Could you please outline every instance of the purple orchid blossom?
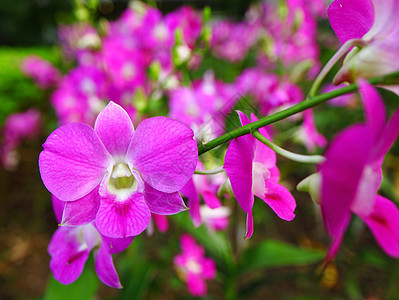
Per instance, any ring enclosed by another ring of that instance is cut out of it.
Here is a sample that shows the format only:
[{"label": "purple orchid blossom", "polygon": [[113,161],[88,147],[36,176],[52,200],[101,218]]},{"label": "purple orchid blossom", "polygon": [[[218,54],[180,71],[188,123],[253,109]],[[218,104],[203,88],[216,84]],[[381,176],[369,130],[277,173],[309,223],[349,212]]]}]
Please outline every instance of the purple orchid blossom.
[{"label": "purple orchid blossom", "polygon": [[353,49],[346,60],[343,66],[334,79],[334,83],[338,84],[345,81],[352,82],[360,77],[365,78],[387,74],[399,69],[399,61],[397,57],[399,53],[399,23],[397,19],[399,12],[399,1],[395,0],[334,0],[328,10],[328,14],[331,26],[342,43],[346,42],[353,39],[360,39],[365,42],[365,46],[360,49]]},{"label": "purple orchid blossom", "polygon": [[360,93],[365,106],[366,123],[354,125],[340,133],[332,142],[326,154],[326,160],[320,167],[321,179],[321,209],[325,226],[333,241],[326,259],[328,261],[332,259],[338,250],[344,234],[349,223],[352,212],[359,216],[369,227],[383,250],[388,254],[394,257],[399,257],[399,210],[391,201],[377,194],[382,178],[382,172],[381,168],[385,155],[399,134],[399,109],[395,112],[388,123],[386,123],[386,112],[381,98],[375,88],[364,80],[359,80]]},{"label": "purple orchid blossom", "polygon": [[205,296],[207,292],[207,287],[205,281],[213,279],[216,275],[216,267],[213,260],[204,256],[204,248],[197,244],[191,236],[185,234],[181,236],[180,242],[183,253],[178,255],[174,258],[174,263],[178,269],[178,273],[186,283],[190,293],[195,296]]},{"label": "purple orchid blossom", "polygon": [[33,78],[37,86],[43,89],[51,88],[56,86],[61,77],[60,73],[52,64],[45,60],[37,56],[31,55],[23,60],[21,65],[21,69],[25,75],[29,76],[29,77]]},{"label": "purple orchid blossom", "polygon": [[[283,186],[279,184],[279,171],[276,165],[276,154],[268,147],[250,135],[246,135],[235,139],[231,142],[225,156],[225,162],[223,167],[229,177],[234,195],[241,207],[247,215],[247,226],[245,238],[250,238],[253,233],[253,223],[252,210],[254,202],[254,195],[258,197],[271,207],[274,212],[283,220],[291,221],[295,216],[294,211],[296,207],[295,200],[289,191]],[[239,116],[242,126],[246,125],[251,122],[249,118],[243,113],[238,111]],[[265,128],[261,128],[260,133],[269,139],[270,138]],[[256,121],[255,115],[252,115],[252,121]]]},{"label": "purple orchid blossom", "polygon": [[[74,227],[59,227],[52,237],[48,247],[48,251],[51,257],[50,266],[55,279],[64,284],[70,284],[76,280],[82,273],[85,264],[91,251],[94,250],[95,268],[98,276],[103,283],[114,288],[123,288],[120,282],[112,260],[112,254],[124,251],[131,243],[134,237],[115,239],[103,236],[98,230],[94,222],[85,225]],[[52,199],[54,211],[58,222],[61,222],[63,213],[64,203],[53,196]]]},{"label": "purple orchid blossom", "polygon": [[65,204],[61,225],[76,226],[87,224],[95,220],[97,228],[103,235],[113,238],[123,238],[138,235],[148,226],[152,213],[168,215],[184,211],[186,207],[178,191],[186,184],[193,174],[198,160],[197,146],[193,138],[193,131],[187,126],[177,121],[164,117],[155,117],[143,121],[135,131],[128,114],[117,104],[110,102],[97,117],[94,128],[82,123],[72,123],[62,126],[54,131],[45,142],[39,158],[39,165],[42,179],[48,190]]}]

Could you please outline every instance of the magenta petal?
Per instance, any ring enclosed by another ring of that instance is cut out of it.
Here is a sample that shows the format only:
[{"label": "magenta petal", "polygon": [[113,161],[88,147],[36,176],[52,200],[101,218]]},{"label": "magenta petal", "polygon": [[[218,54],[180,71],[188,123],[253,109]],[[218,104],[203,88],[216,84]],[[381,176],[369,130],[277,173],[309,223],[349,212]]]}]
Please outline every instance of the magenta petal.
[{"label": "magenta petal", "polygon": [[85,196],[78,200],[65,202],[61,225],[64,226],[77,226],[86,224],[91,222],[95,220],[100,204],[99,185],[94,190]]},{"label": "magenta petal", "polygon": [[374,87],[367,81],[361,78],[358,82],[360,95],[364,103],[365,114],[367,122],[367,125],[369,125],[373,134],[375,141],[383,133],[386,123],[386,113],[384,104],[382,99],[375,87]]},{"label": "magenta petal", "polygon": [[[266,168],[270,169],[276,166],[276,160],[277,162],[276,154],[274,151],[264,144],[258,140],[256,140],[256,147],[254,161],[262,163]],[[271,138],[267,131],[265,127],[263,127],[258,130],[263,136],[270,140]],[[252,113],[251,118],[253,122],[258,120],[256,116]]]},{"label": "magenta petal", "polygon": [[97,214],[96,223],[98,230],[104,235],[113,238],[124,238],[138,235],[139,234],[146,229],[150,221],[151,215],[148,207],[144,200],[144,195],[140,192],[135,192],[130,195],[128,199],[122,200],[118,200],[116,195],[110,193],[101,197],[101,203]]},{"label": "magenta petal", "polygon": [[336,236],[340,235],[345,231],[350,214],[352,204],[354,201],[363,173],[364,168],[368,161],[372,145],[372,138],[368,127],[361,125],[355,125],[341,132],[332,142],[326,154],[326,160],[322,165],[320,171],[322,176],[321,193],[321,209],[325,226],[331,236]]},{"label": "magenta petal", "polygon": [[244,212],[249,213],[252,209],[254,198],[252,191],[252,170],[255,147],[255,140],[251,135],[246,135],[235,139],[230,143],[225,156],[225,162],[223,167],[227,174],[230,180],[233,192],[237,200]]},{"label": "magenta petal", "polygon": [[210,258],[204,258],[202,262],[202,270],[201,275],[203,278],[211,280],[211,279],[215,278],[216,274],[216,266],[214,261]]},{"label": "magenta petal", "polygon": [[192,258],[198,260],[202,259],[204,255],[204,248],[196,243],[194,238],[187,234],[183,234],[180,239],[180,243],[181,245],[182,251],[186,257]]},{"label": "magenta petal", "polygon": [[187,286],[190,293],[195,296],[205,296],[207,292],[207,287],[205,281],[197,274],[191,273],[193,272],[188,272],[187,275]]},{"label": "magenta petal", "polygon": [[63,284],[69,284],[75,281],[81,274],[84,268],[85,263],[89,255],[89,251],[87,248],[81,249],[81,244],[78,240],[77,236],[78,232],[76,228],[59,227],[54,234],[48,246],[48,251],[51,257],[50,264],[50,268],[53,272],[54,278]]},{"label": "magenta petal", "polygon": [[55,216],[58,223],[59,225],[62,221],[62,218],[65,205],[66,202],[64,202],[60,200],[53,195],[52,194],[51,200],[52,198],[52,204]]},{"label": "magenta petal", "polygon": [[153,214],[152,215],[153,220],[157,227],[160,232],[166,232],[169,226],[169,224],[166,216],[163,215]]},{"label": "magenta petal", "polygon": [[123,288],[120,282],[110,253],[106,244],[102,243],[101,244],[100,248],[94,252],[95,266],[96,271],[98,276],[103,283],[111,287],[118,288]]},{"label": "magenta petal", "polygon": [[[325,264],[328,264],[335,256],[338,251],[340,246],[342,242],[343,236],[343,232],[342,232],[338,235],[333,237],[332,243],[331,244],[326,255],[325,261],[324,259]],[[348,224],[350,219],[349,217],[345,220],[346,224],[347,224]],[[346,227],[348,225],[345,225],[345,226]]]},{"label": "magenta petal", "polygon": [[135,237],[119,238],[112,238],[105,236],[100,233],[101,235],[102,241],[108,245],[109,251],[112,254],[119,253],[125,250],[132,242],[134,238]]},{"label": "magenta petal", "polygon": [[392,116],[387,126],[384,131],[383,135],[382,135],[374,149],[374,153],[373,153],[375,158],[382,161],[384,159],[385,155],[396,140],[398,136],[399,132],[399,110],[398,108]]},{"label": "magenta petal", "polygon": [[296,203],[294,198],[290,192],[283,186],[279,184],[274,183],[270,181],[265,182],[266,191],[265,195],[255,195],[262,199],[266,204],[270,206],[275,213],[283,220],[290,221],[295,218],[294,211],[296,207]]},{"label": "magenta petal", "polygon": [[182,198],[178,192],[170,193],[165,193],[152,188],[149,184],[145,183],[144,196],[145,201],[150,211],[153,213],[161,215],[172,215],[184,211],[188,209],[185,204]]},{"label": "magenta petal", "polygon": [[197,164],[198,156],[197,145],[193,138],[193,132],[189,127],[178,121],[164,117],[154,117],[143,121],[138,127],[131,142],[128,152],[129,159],[135,169],[137,169],[145,181],[154,188],[160,191],[168,193],[178,192],[189,180],[193,174]]},{"label": "magenta petal", "polygon": [[188,201],[187,205],[189,209],[189,213],[195,227],[196,227],[200,226],[201,222],[200,209],[200,198],[197,191],[196,187],[195,187],[193,179],[190,179],[187,183],[180,191],[182,195],[186,197]]},{"label": "magenta petal", "polygon": [[252,210],[247,214],[246,225],[246,233],[244,239],[248,239],[252,237],[254,230],[253,218],[253,214]]},{"label": "magenta petal", "polygon": [[373,25],[374,19],[374,15],[372,1],[368,0],[334,0],[331,4],[328,10],[328,15],[331,26],[342,43],[344,43],[348,40],[355,38],[361,38],[370,30]]},{"label": "magenta petal", "polygon": [[205,203],[208,206],[212,209],[214,209],[222,206],[221,202],[215,194],[208,190],[202,192],[202,196]]},{"label": "magenta petal", "polygon": [[130,143],[134,133],[134,128],[131,119],[125,110],[120,106],[111,101],[99,114],[96,120],[94,129],[108,151],[113,156],[125,157]]},{"label": "magenta petal", "polygon": [[44,184],[49,191],[62,201],[73,201],[81,198],[89,193],[100,183],[102,178],[111,159],[111,157],[94,131],[90,126],[80,123],[69,123],[55,130],[47,139],[43,146],[44,150],[40,153],[39,162],[40,172]]},{"label": "magenta petal", "polygon": [[374,208],[371,214],[367,216],[360,216],[370,229],[381,247],[387,254],[393,257],[399,257],[399,211],[396,205],[391,201],[381,196],[377,195],[377,198],[375,203]]}]

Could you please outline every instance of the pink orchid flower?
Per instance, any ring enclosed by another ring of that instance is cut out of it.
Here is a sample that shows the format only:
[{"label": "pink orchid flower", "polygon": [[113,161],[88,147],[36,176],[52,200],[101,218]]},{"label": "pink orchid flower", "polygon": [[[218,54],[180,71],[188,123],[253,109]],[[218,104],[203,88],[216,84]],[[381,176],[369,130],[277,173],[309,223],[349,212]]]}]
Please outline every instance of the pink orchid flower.
[{"label": "pink orchid flower", "polygon": [[193,131],[183,123],[164,117],[156,117],[144,120],[135,131],[127,112],[117,104],[110,102],[97,117],[94,128],[82,123],[69,123],[55,130],[47,139],[39,158],[39,164],[42,180],[51,193],[65,203],[62,224],[70,226],[83,225],[95,220],[97,228],[103,235],[114,238],[123,238],[140,234],[149,224],[152,213],[167,215],[178,213],[186,209],[184,202],[178,192],[187,182],[194,172],[197,163],[198,155],[196,143],[193,139]]},{"label": "pink orchid flower", "polygon": [[399,61],[397,58],[399,54],[399,23],[397,17],[399,13],[399,1],[395,0],[334,0],[330,6],[328,12],[330,23],[336,34],[342,43],[344,43],[352,39],[361,39],[365,42],[365,46],[360,49],[353,49],[350,58],[347,58],[343,66],[334,79],[334,83],[338,84],[345,81],[354,82],[358,77],[367,78],[390,73],[399,69]]},{"label": "pink orchid flower", "polygon": [[[247,215],[247,228],[245,238],[250,238],[253,233],[253,223],[252,210],[254,202],[254,195],[258,197],[271,207],[274,212],[283,220],[291,221],[295,216],[294,211],[296,207],[295,200],[289,191],[283,186],[278,184],[280,175],[276,163],[276,154],[268,147],[250,135],[246,135],[235,139],[231,142],[225,156],[225,162],[223,167],[229,177],[234,195],[241,207]],[[247,125],[252,121],[243,113],[238,111],[239,116],[242,126]],[[269,139],[270,138],[265,128],[261,128],[260,133]],[[257,121],[256,116],[252,114],[252,120]]]},{"label": "pink orchid flower", "polygon": [[204,256],[204,248],[197,244],[191,236],[185,234],[181,236],[180,242],[183,253],[178,255],[174,258],[174,263],[178,269],[178,273],[186,282],[190,293],[195,296],[205,296],[207,292],[207,288],[205,280],[210,280],[215,278],[216,274],[216,267],[213,260]]},{"label": "pink orchid flower", "polygon": [[[112,254],[120,252],[127,248],[133,240],[133,237],[118,239],[109,238],[102,235],[97,229],[95,223],[89,223],[85,225],[74,227],[59,227],[52,237],[48,247],[48,251],[51,257],[50,266],[55,279],[64,284],[70,284],[79,278],[82,272],[85,264],[91,251],[94,250],[95,268],[98,276],[103,283],[114,288],[122,288],[112,260]],[[64,203],[53,196],[52,199],[54,211],[58,222],[61,222]]]},{"label": "pink orchid flower", "polygon": [[333,242],[326,259],[331,260],[337,252],[349,222],[352,212],[359,216],[371,230],[383,250],[388,254],[394,257],[399,257],[399,211],[395,204],[389,200],[377,194],[382,178],[381,168],[385,155],[399,134],[399,110],[396,111],[388,123],[386,123],[386,112],[381,98],[375,88],[364,80],[359,80],[360,93],[365,106],[366,123],[354,125],[340,133],[332,142],[326,154],[326,160],[320,167],[321,179],[321,209],[325,226],[328,232],[333,238]]},{"label": "pink orchid flower", "polygon": [[35,55],[31,55],[22,61],[21,68],[24,74],[34,79],[36,85],[43,89],[51,88],[56,86],[61,77],[60,73],[52,64],[45,60]]}]

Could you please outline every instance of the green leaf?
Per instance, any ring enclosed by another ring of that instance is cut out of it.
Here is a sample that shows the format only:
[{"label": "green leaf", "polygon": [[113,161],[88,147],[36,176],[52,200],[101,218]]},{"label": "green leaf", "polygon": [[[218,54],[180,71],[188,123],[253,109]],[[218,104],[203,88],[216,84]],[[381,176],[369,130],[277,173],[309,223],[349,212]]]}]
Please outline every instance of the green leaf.
[{"label": "green leaf", "polygon": [[89,300],[94,299],[99,285],[99,281],[94,270],[94,266],[87,265],[81,276],[73,283],[69,285],[64,285],[60,283],[51,275],[50,276],[44,296],[44,300],[68,300],[72,299]]},{"label": "green leaf", "polygon": [[240,271],[243,272],[249,271],[254,269],[278,267],[301,266],[316,263],[324,259],[325,253],[319,250],[302,248],[274,240],[268,240],[256,246],[249,249],[244,253],[240,262]]}]

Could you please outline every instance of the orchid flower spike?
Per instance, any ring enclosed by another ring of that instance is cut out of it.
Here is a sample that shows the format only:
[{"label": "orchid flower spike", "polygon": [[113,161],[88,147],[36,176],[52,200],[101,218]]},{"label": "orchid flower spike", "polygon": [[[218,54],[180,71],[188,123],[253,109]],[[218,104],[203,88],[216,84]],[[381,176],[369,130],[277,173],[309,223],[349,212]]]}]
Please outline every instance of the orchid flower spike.
[{"label": "orchid flower spike", "polygon": [[155,117],[144,120],[135,131],[132,123],[128,115],[120,105],[110,102],[97,117],[94,128],[82,123],[69,123],[55,130],[47,139],[39,158],[39,165],[42,179],[48,190],[65,204],[61,224],[69,226],[80,226],[95,221],[97,228],[103,235],[113,238],[124,238],[138,235],[148,226],[152,213],[164,215],[175,214],[187,209],[178,192],[189,180],[193,174],[198,160],[197,146],[193,138],[193,131],[181,122],[164,117]]},{"label": "orchid flower spike", "polygon": [[[233,192],[237,200],[241,207],[247,215],[247,228],[245,238],[250,238],[253,233],[253,222],[252,209],[254,202],[254,195],[258,197],[271,207],[274,212],[283,220],[290,221],[295,217],[294,211],[296,207],[295,200],[289,191],[283,186],[278,184],[280,177],[279,171],[276,165],[276,155],[274,151],[250,135],[246,135],[235,139],[231,142],[226,153],[225,158],[224,168],[230,180]],[[237,110],[242,125],[248,125],[251,121],[243,112]],[[259,132],[266,137],[270,139],[266,129],[260,127]],[[256,121],[256,116],[252,114],[252,121]]]}]

